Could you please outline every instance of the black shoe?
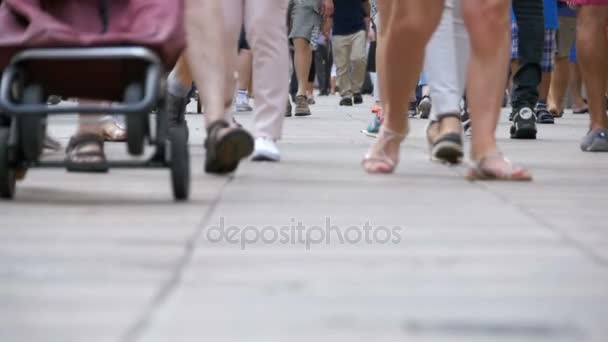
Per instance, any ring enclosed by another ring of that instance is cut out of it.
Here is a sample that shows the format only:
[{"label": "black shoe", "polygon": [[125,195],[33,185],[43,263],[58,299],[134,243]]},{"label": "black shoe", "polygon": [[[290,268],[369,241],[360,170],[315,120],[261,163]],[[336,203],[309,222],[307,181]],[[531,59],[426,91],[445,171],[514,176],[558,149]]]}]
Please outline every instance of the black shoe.
[{"label": "black shoe", "polygon": [[554,116],[547,110],[546,105],[537,105],[536,111],[537,119],[537,123],[542,124],[554,124],[555,122]]},{"label": "black shoe", "polygon": [[516,112],[513,116],[513,123],[510,130],[510,134],[512,139],[536,139],[537,130],[536,125],[537,116],[532,109],[528,107],[523,107]]},{"label": "black shoe", "polygon": [[362,94],[358,93],[353,95],[353,100],[354,104],[361,104],[363,103],[363,99]]},{"label": "black shoe", "polygon": [[353,106],[353,101],[352,99],[348,97],[345,97],[341,99],[339,103],[340,106]]}]

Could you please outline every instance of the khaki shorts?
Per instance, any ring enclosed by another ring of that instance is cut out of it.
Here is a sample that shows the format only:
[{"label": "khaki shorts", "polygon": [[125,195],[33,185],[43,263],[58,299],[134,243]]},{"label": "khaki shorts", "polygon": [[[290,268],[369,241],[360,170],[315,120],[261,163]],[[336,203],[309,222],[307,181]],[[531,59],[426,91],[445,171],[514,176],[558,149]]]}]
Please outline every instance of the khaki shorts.
[{"label": "khaki shorts", "polygon": [[290,39],[301,38],[308,40],[312,45],[316,44],[316,41],[321,31],[322,18],[320,14],[320,0],[292,0],[290,19],[291,24],[289,37]]},{"label": "khaki shorts", "polygon": [[575,41],[576,37],[576,17],[559,17],[559,28],[557,32],[557,58],[565,58],[569,56],[572,47]]}]

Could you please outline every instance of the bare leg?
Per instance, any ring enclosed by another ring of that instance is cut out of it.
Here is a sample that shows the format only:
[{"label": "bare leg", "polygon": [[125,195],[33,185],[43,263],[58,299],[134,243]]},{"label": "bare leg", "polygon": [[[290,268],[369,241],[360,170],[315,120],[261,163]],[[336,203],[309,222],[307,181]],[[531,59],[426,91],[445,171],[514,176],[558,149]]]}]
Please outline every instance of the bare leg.
[{"label": "bare leg", "polygon": [[[408,107],[408,98],[403,94],[410,94],[415,87],[422,67],[425,48],[440,20],[443,9],[443,1],[437,0],[428,0],[423,2],[418,0],[379,0],[378,4],[382,26],[379,33],[377,57],[380,90],[382,94],[382,107],[384,111],[385,119],[379,138],[371,148],[364,161],[364,168],[371,173],[388,173],[393,171],[398,161],[400,143],[406,134],[408,129],[407,117],[403,113],[404,109]],[[402,51],[409,51],[405,55]]]},{"label": "bare leg", "polygon": [[606,86],[606,78],[608,74],[608,66],[606,62],[608,59],[608,41],[606,38],[605,31],[608,20],[608,6],[603,6],[585,5],[580,8],[578,13],[577,28],[577,52],[583,79],[586,87],[589,103],[589,108],[591,116],[590,129],[603,128],[608,128],[608,117],[606,114],[606,104],[605,100]]},{"label": "bare leg", "polygon": [[224,28],[224,19],[222,13],[222,3],[218,1],[187,0],[186,21],[188,46],[187,55],[189,60],[198,61],[190,65],[205,108],[205,116],[207,124],[225,119],[225,99],[224,92],[227,87],[225,74],[227,69],[224,45],[224,36],[217,33]]},{"label": "bare leg", "polygon": [[309,41],[302,38],[294,38],[293,41],[295,49],[295,63],[296,75],[298,82],[298,90],[297,95],[304,95],[305,97],[308,87],[308,78],[311,65],[312,61],[312,52]]},{"label": "bare leg", "polygon": [[582,84],[583,82],[580,69],[580,65],[577,63],[570,63],[569,67],[571,76],[569,85],[572,96],[573,101],[572,110],[582,110],[588,107],[582,95]]},{"label": "bare leg", "polygon": [[563,111],[564,98],[565,98],[569,80],[569,63],[567,57],[558,57],[555,62],[555,68],[551,80],[547,103],[548,105],[548,110],[554,115],[560,115]]},{"label": "bare leg", "polygon": [[509,61],[509,0],[463,0],[463,9],[465,21],[471,41],[472,53],[468,73],[467,92],[468,104],[471,110],[472,132],[472,159],[477,160],[497,152],[495,133],[501,107],[507,75],[505,66]]},{"label": "bare leg", "polygon": [[548,96],[552,78],[552,72],[543,72],[542,75],[541,82],[539,86],[539,101],[547,101]]},{"label": "bare leg", "polygon": [[238,61],[238,76],[239,74],[238,83],[238,90],[248,90],[251,83],[252,75],[252,66],[253,56],[250,50],[243,49],[239,52]]}]

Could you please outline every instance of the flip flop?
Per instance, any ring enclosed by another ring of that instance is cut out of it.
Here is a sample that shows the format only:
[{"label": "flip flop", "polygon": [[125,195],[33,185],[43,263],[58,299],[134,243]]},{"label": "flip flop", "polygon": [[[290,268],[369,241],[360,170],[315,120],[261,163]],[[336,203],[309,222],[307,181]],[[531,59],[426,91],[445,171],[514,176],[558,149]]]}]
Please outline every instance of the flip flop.
[{"label": "flip flop", "polygon": [[[528,170],[520,166],[515,165],[501,153],[498,152],[487,156],[478,161],[472,163],[466,177],[470,181],[475,181],[479,180],[484,181],[494,180],[501,181],[532,181],[532,176]],[[488,164],[488,162],[499,160],[506,163],[507,167],[503,169],[491,168]]]}]

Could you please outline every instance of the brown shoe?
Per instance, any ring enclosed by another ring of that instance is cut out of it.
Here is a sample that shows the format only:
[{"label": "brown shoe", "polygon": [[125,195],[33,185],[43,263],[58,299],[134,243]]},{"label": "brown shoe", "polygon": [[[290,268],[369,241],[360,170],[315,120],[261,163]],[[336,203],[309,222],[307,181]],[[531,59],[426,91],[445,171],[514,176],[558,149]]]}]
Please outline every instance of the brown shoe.
[{"label": "brown shoe", "polygon": [[295,116],[310,116],[311,112],[309,106],[307,97],[304,95],[297,95],[295,99]]}]

